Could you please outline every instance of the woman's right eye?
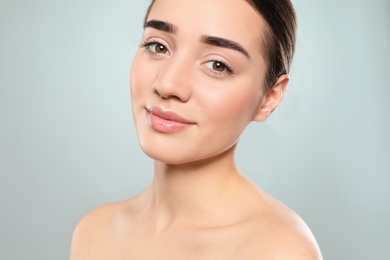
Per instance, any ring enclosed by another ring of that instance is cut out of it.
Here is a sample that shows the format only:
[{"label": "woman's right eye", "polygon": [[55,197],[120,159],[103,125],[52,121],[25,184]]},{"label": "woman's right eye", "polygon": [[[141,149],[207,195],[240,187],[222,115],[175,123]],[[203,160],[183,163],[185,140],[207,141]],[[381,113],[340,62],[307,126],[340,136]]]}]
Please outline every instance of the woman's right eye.
[{"label": "woman's right eye", "polygon": [[167,48],[162,44],[157,42],[145,42],[140,45],[145,48],[152,53],[159,54],[169,54],[169,52]]}]

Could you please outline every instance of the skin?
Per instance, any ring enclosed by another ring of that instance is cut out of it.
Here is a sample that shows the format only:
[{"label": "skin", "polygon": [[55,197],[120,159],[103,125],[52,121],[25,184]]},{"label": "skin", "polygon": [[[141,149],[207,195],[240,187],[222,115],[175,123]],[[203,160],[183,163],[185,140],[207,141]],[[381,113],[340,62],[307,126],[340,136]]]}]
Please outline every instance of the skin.
[{"label": "skin", "polygon": [[[74,233],[71,254],[71,260],[92,259],[309,259],[322,259],[316,241],[308,228],[299,216],[246,179],[235,164],[234,157],[235,148],[241,134],[251,121],[265,121],[283,98],[289,79],[287,75],[281,75],[271,92],[263,93],[262,88],[267,67],[259,42],[264,32],[264,20],[246,1],[240,0],[157,0],[150,13],[148,21],[162,21],[173,25],[175,31],[169,32],[146,26],[142,40],[148,46],[139,48],[134,59],[131,74],[131,87],[133,115],[141,147],[147,155],[154,159],[154,180],[146,190],[132,199],[103,206],[91,212],[80,221]],[[148,123],[146,106],[154,106],[177,114],[192,123],[182,131],[171,133],[159,132]],[[220,37],[238,43],[247,53],[234,49],[216,46],[203,42],[204,36]],[[234,68],[234,74],[228,71],[215,59]]]}]

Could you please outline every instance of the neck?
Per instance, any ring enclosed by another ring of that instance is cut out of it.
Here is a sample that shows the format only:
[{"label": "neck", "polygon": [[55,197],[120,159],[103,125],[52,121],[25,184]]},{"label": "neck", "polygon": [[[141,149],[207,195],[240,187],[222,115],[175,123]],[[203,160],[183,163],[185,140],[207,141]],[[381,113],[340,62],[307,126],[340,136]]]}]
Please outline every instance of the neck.
[{"label": "neck", "polygon": [[155,166],[154,179],[151,185],[147,191],[149,200],[148,208],[153,216],[155,222],[159,229],[165,229],[175,223],[187,223],[195,221],[198,223],[206,222],[220,217],[221,214],[235,198],[233,195],[237,193],[244,177],[241,175],[234,162],[234,153],[235,147],[233,147],[222,154],[216,156],[205,160],[179,165],[169,165],[155,160]]}]

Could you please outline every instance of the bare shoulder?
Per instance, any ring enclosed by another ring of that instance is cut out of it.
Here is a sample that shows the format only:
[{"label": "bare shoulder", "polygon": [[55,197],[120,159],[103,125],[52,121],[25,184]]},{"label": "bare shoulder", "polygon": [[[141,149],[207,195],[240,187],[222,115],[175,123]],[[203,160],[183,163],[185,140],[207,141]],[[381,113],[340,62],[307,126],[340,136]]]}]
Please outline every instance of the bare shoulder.
[{"label": "bare shoulder", "polygon": [[103,233],[111,219],[118,206],[118,203],[111,203],[99,207],[93,210],[83,217],[79,222],[74,230],[72,238],[71,259],[77,255],[79,255],[81,250],[90,247],[94,240],[97,240],[99,236]]},{"label": "bare shoulder", "polygon": [[116,202],[114,203],[110,203],[99,207],[93,210],[86,215],[80,220],[75,229],[73,237],[76,238],[85,234],[86,233],[90,234],[90,232],[97,232],[105,227],[107,223],[111,219],[118,208],[122,202]]},{"label": "bare shoulder", "polygon": [[257,216],[252,223],[252,229],[250,247],[250,259],[255,258],[256,259],[261,256],[261,259],[306,260],[321,260],[322,258],[320,250],[315,238],[309,228],[301,218],[300,216],[286,206],[271,197],[267,198],[265,213],[256,214]]},{"label": "bare shoulder", "polygon": [[272,231],[270,228],[267,232],[268,236],[264,244],[267,251],[258,248],[258,252],[265,254],[266,258],[267,259],[312,260],[318,260],[322,259],[319,247],[311,231],[298,215],[294,217],[289,217],[290,219],[275,221],[271,227],[273,226]]},{"label": "bare shoulder", "polygon": [[96,251],[97,248],[101,248],[107,246],[107,241],[113,236],[115,231],[120,229],[121,221],[124,212],[129,203],[126,200],[121,202],[110,203],[99,207],[91,211],[80,220],[73,233],[71,249],[71,259],[90,259],[89,254]]}]

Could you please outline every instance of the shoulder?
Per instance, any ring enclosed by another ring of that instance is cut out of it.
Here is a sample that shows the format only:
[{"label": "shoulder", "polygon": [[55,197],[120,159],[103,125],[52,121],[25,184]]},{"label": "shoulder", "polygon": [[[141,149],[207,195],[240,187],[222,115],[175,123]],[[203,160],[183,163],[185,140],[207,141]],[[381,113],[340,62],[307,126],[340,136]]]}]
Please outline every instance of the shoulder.
[{"label": "shoulder", "polygon": [[322,258],[321,253],[315,238],[309,228],[301,218],[293,211],[281,203],[271,198],[264,212],[257,214],[252,223],[252,229],[250,243],[250,257],[265,259],[302,260],[321,260]]},{"label": "shoulder", "polygon": [[267,251],[260,249],[257,252],[263,253],[266,259],[307,260],[318,260],[322,259],[321,253],[317,243],[312,233],[305,223],[297,216],[288,221],[275,222],[273,228],[268,231],[267,239],[264,244]]},{"label": "shoulder", "polygon": [[109,235],[112,231],[116,221],[115,220],[123,209],[124,205],[124,202],[116,202],[101,206],[93,210],[86,215],[80,220],[75,229],[73,233],[72,239],[71,252],[71,259],[80,259],[82,254],[84,256],[87,252],[92,250],[92,249],[100,246],[99,244],[104,242]]}]

